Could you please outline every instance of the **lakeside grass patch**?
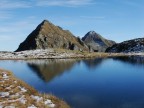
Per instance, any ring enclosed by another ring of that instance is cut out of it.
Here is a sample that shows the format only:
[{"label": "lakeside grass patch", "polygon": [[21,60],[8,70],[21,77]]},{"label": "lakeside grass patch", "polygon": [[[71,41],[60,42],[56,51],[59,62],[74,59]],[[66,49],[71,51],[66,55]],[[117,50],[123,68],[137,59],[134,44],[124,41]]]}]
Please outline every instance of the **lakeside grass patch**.
[{"label": "lakeside grass patch", "polygon": [[44,94],[40,93],[37,91],[35,89],[24,82],[16,78],[12,73],[12,72],[6,70],[0,69],[0,107],[10,107],[23,108],[27,108],[31,107],[36,108],[70,108],[64,101],[50,94]]}]

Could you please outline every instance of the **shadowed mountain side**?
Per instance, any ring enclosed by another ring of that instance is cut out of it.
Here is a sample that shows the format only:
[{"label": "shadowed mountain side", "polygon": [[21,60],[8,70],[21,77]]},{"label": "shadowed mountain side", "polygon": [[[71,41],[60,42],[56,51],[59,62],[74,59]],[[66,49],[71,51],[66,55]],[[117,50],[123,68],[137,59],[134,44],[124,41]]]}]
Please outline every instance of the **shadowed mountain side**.
[{"label": "shadowed mountain side", "polygon": [[144,56],[132,56],[128,57],[115,57],[112,59],[117,60],[130,64],[135,65],[139,65],[144,66]]},{"label": "shadowed mountain side", "polygon": [[126,53],[131,52],[144,52],[144,38],[136,38],[138,39],[134,39],[126,41],[116,44],[113,45],[113,46],[106,49],[106,52],[118,53],[122,52]]},{"label": "shadowed mountain side", "polygon": [[87,33],[82,39],[89,48],[90,51],[99,52],[105,52],[105,50],[109,47],[110,47],[115,44],[115,42],[110,40],[108,40],[103,37],[99,34],[94,31],[91,31]]},{"label": "shadowed mountain side", "polygon": [[88,47],[86,46],[82,40],[74,36],[71,32],[67,30],[63,30],[61,27],[57,26],[56,26],[50,22],[46,20],[43,21],[43,22],[38,25],[34,31],[30,33],[26,39],[21,43],[16,51],[32,50],[39,49],[57,48],[64,49],[77,50],[84,51],[82,50],[87,51],[88,51]]},{"label": "shadowed mountain side", "polygon": [[30,61],[27,62],[29,67],[33,70],[34,70],[34,71],[43,81],[48,82],[52,80],[56,77],[59,76],[68,70],[69,70],[73,67],[76,62],[76,60],[72,59],[66,59],[68,60],[64,59],[56,59],[58,60],[54,59],[49,59],[51,60],[38,60],[40,61],[36,60]]}]

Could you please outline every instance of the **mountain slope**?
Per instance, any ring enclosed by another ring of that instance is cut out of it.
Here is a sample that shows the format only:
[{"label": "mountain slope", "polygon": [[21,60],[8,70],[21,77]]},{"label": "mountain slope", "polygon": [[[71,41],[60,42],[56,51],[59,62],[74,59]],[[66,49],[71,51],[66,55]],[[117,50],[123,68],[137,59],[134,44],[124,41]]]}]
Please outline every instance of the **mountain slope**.
[{"label": "mountain slope", "polygon": [[112,52],[116,53],[125,52],[125,53],[132,52],[144,52],[144,38],[136,38],[138,39],[134,39],[122,42],[123,43],[116,44],[111,47],[110,47],[105,51],[108,52]]},{"label": "mountain slope", "polygon": [[88,51],[88,47],[78,38],[77,38],[71,33],[67,30],[63,30],[61,27],[57,26],[56,26],[48,21],[46,20],[45,20],[40,24],[39,24],[33,32],[29,34],[27,38],[21,43],[16,51],[32,50],[39,49],[57,48],[58,48],[74,50],[83,50]]},{"label": "mountain slope", "polygon": [[89,48],[91,48],[93,50],[97,52],[105,52],[106,48],[107,48],[113,45],[114,43],[115,45],[115,42],[110,40],[108,40],[104,38],[100,35],[98,34],[94,31],[91,31],[87,33],[82,39],[85,43],[85,44],[89,46]]}]

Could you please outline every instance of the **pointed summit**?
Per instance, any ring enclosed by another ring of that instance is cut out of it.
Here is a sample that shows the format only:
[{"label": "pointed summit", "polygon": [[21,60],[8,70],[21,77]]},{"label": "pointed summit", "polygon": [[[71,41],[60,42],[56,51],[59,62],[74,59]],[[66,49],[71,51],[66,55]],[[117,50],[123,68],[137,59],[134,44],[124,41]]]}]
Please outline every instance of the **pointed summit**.
[{"label": "pointed summit", "polygon": [[39,24],[42,25],[49,23],[49,21],[48,20],[44,20]]},{"label": "pointed summit", "polygon": [[29,34],[27,38],[21,43],[16,51],[32,50],[39,49],[57,48],[58,48],[74,50],[83,50],[87,51],[88,49],[83,43],[70,32],[67,30],[63,30],[61,27],[57,26],[56,26],[47,20],[43,20],[36,28],[33,32]]},{"label": "pointed summit", "polygon": [[49,21],[45,19],[45,20],[42,21],[42,23],[49,23]]},{"label": "pointed summit", "polygon": [[93,49],[94,51],[101,52],[105,52],[106,48],[111,46],[116,42],[108,40],[104,38],[99,34],[94,31],[89,31],[82,39],[86,44],[87,45]]},{"label": "pointed summit", "polygon": [[97,39],[102,39],[102,36],[98,34],[94,31],[90,31],[81,39],[84,41],[93,41]]},{"label": "pointed summit", "polygon": [[39,25],[39,26],[43,26],[54,25],[52,23],[47,20],[43,20]]},{"label": "pointed summit", "polygon": [[97,34],[95,31],[90,31],[86,34],[92,35]]}]

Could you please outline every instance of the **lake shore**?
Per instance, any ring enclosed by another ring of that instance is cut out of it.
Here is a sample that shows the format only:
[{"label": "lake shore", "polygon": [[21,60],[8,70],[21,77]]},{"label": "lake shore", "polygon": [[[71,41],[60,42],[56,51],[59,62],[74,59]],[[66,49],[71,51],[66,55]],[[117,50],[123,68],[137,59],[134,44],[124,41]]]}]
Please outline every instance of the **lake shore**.
[{"label": "lake shore", "polygon": [[144,53],[111,53],[95,52],[87,52],[73,51],[69,50],[57,49],[47,49],[45,50],[32,50],[17,52],[8,52],[6,51],[0,52],[0,60],[16,60],[23,59],[21,60],[28,59],[58,59],[73,58],[86,58],[101,57],[108,57],[123,56],[130,56],[139,55],[144,56]]},{"label": "lake shore", "polygon": [[15,77],[12,73],[12,72],[6,70],[0,69],[0,108],[6,107],[9,108],[70,108],[65,102],[50,94],[42,94],[38,92],[33,88],[24,82]]}]

